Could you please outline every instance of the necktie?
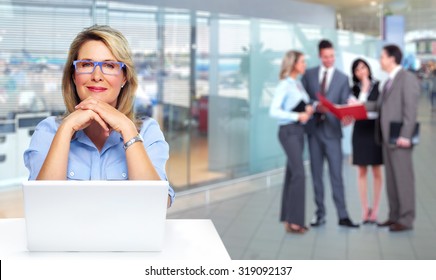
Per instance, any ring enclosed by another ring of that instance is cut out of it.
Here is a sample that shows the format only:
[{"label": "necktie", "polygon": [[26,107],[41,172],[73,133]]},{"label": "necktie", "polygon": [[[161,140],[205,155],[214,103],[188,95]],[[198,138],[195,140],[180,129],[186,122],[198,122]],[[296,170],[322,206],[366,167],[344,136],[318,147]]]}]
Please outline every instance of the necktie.
[{"label": "necktie", "polygon": [[383,99],[386,98],[388,90],[390,89],[392,82],[393,81],[389,78],[386,82],[383,87],[382,94]]},{"label": "necktie", "polygon": [[389,79],[388,79],[384,85],[383,88],[383,94],[385,94],[389,89],[391,85],[391,81],[393,80]]},{"label": "necktie", "polygon": [[[327,70],[325,70],[323,74],[323,77],[320,86],[320,94],[324,96],[326,95],[325,89],[326,91],[326,86]],[[323,113],[315,113],[316,122],[317,124],[321,124],[325,119],[325,114]]]},{"label": "necktie", "polygon": [[327,74],[327,70],[325,70],[323,76],[320,87],[320,92],[323,96],[324,95],[326,94],[325,89],[326,91],[326,82]]}]

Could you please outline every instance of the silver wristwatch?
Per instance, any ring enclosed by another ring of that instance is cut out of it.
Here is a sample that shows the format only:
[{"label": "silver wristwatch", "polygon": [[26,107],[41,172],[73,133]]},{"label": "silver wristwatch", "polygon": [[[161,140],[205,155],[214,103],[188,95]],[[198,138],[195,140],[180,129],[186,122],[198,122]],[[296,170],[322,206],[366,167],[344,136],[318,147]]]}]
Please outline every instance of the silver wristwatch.
[{"label": "silver wristwatch", "polygon": [[128,141],[123,145],[125,151],[126,149],[127,151],[127,148],[136,142],[143,142],[143,140],[142,136],[138,133],[137,135]]}]

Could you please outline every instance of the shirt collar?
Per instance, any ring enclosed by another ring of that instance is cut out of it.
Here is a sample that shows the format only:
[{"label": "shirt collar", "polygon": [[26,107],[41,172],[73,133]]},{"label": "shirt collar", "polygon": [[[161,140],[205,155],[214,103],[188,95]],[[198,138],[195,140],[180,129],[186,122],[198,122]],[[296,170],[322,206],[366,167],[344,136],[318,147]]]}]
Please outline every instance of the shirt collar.
[{"label": "shirt collar", "polygon": [[289,82],[293,83],[297,80],[289,76],[285,79]]},{"label": "shirt collar", "polygon": [[123,144],[123,139],[119,133],[115,131],[111,131],[111,132],[105,143],[101,153],[104,153],[105,151],[113,146],[120,144],[120,143]]},{"label": "shirt collar", "polygon": [[[111,131],[109,136],[106,141],[101,151],[101,153],[103,153],[108,149],[113,146],[123,142],[123,140],[121,136],[118,132],[114,131]],[[90,139],[84,132],[83,130],[78,130],[74,135],[71,141],[71,142],[76,141],[93,148],[96,148],[94,144]]]},{"label": "shirt collar", "polygon": [[88,144],[87,140],[91,141],[90,140],[84,132],[83,130],[80,130],[75,132],[71,140],[71,142],[76,141],[83,143],[87,145],[89,145],[89,142]]},{"label": "shirt collar", "polygon": [[328,74],[332,73],[334,71],[334,67],[331,67],[327,68],[323,65],[320,65],[320,73],[324,73],[327,69]]},{"label": "shirt collar", "polygon": [[389,79],[394,80],[399,71],[402,69],[401,65],[399,65],[395,67],[391,72],[390,74],[389,72]]}]

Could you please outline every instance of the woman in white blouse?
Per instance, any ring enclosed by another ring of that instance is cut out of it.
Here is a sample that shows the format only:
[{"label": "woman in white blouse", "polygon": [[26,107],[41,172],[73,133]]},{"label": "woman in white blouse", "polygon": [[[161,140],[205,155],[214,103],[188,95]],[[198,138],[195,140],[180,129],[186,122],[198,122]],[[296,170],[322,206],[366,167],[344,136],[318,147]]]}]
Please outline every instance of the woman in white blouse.
[{"label": "woman in white blouse", "polygon": [[304,217],[305,215],[305,174],[303,162],[304,136],[304,125],[313,114],[313,110],[312,106],[308,104],[310,99],[298,77],[305,72],[306,66],[305,59],[303,53],[291,50],[286,53],[283,59],[280,72],[280,81],[276,88],[270,108],[270,116],[277,119],[280,126],[279,131],[279,139],[287,157],[286,169],[282,197],[282,203],[280,221],[284,223],[286,232],[304,234],[308,229],[305,225]]}]

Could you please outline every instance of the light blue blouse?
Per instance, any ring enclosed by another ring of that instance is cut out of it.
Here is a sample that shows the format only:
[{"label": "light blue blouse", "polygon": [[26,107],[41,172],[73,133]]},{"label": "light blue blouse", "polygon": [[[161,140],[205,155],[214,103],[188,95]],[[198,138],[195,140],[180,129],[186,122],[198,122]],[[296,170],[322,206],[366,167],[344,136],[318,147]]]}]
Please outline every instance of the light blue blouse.
[{"label": "light blue blouse", "polygon": [[271,117],[278,119],[278,125],[285,125],[298,122],[298,118],[299,114],[296,112],[292,112],[293,107],[294,108],[302,101],[309,103],[310,98],[299,80],[288,77],[280,81],[275,90],[273,99],[271,104],[269,113]]},{"label": "light blue blouse", "polygon": [[[129,180],[125,152],[123,146],[124,141],[118,132],[112,131],[106,141],[101,151],[99,151],[83,130],[79,130],[73,137],[70,143],[70,150],[68,158],[67,180]],[[59,118],[53,117],[49,117],[38,124],[32,136],[30,146],[24,153],[24,162],[29,171],[29,180],[35,180],[38,175],[46,157],[53,139],[61,122]],[[167,180],[165,169],[165,164],[169,157],[169,147],[158,124],[154,119],[149,118],[143,121],[140,133],[144,140],[143,144],[154,167],[162,180]],[[174,190],[169,186],[169,193],[172,203],[175,196]]]}]

